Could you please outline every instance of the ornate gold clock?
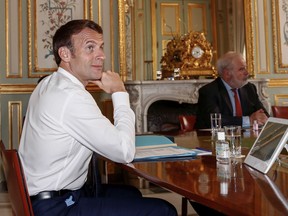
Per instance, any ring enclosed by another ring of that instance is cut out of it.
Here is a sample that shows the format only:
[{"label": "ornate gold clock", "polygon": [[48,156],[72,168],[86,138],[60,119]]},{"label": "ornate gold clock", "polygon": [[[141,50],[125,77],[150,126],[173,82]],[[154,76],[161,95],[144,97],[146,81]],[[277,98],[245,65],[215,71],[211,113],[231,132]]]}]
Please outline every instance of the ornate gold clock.
[{"label": "ornate gold clock", "polygon": [[162,78],[173,77],[174,71],[177,70],[180,74],[179,79],[187,79],[194,78],[200,76],[215,76],[215,70],[211,63],[213,56],[213,49],[211,45],[207,40],[203,32],[189,32],[191,33],[180,36],[174,37],[167,45],[166,52],[162,58],[161,61]]}]

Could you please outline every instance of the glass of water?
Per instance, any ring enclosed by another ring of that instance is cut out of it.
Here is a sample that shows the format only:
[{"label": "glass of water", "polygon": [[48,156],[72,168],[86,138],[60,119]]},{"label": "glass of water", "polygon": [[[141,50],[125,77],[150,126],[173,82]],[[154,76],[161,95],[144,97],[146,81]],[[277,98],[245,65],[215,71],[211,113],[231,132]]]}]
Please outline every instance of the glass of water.
[{"label": "glass of water", "polygon": [[230,151],[230,155],[231,157],[240,158],[242,154],[241,153],[241,147],[242,143],[241,138],[241,126],[238,126],[233,125],[229,126],[224,126],[225,136],[227,140],[229,143]]}]

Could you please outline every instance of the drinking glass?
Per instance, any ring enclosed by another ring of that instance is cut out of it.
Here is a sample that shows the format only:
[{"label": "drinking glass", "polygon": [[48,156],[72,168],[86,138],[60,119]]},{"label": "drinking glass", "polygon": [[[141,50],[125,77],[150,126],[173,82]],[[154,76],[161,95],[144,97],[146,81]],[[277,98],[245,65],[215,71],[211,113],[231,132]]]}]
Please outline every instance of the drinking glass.
[{"label": "drinking glass", "polygon": [[221,113],[212,113],[210,114],[211,124],[211,129],[212,133],[217,133],[221,128]]},{"label": "drinking glass", "polygon": [[241,143],[242,145],[241,136],[241,126],[238,126],[232,125],[230,126],[224,126],[225,136],[227,141],[229,141],[230,152],[230,156],[232,157],[239,158],[241,157]]}]

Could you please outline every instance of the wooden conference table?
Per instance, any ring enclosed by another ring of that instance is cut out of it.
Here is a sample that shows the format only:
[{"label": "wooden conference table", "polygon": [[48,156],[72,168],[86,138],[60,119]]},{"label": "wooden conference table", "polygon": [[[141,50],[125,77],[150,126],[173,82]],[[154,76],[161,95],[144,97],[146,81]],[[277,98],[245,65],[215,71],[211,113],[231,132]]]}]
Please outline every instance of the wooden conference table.
[{"label": "wooden conference table", "polygon": [[[226,165],[218,165],[213,152],[213,155],[201,156],[188,160],[137,162],[126,164],[117,164],[125,170],[144,178],[149,181],[157,185],[179,194],[186,198],[200,203],[215,209],[228,215],[288,215],[288,167],[274,165],[266,176],[243,164],[244,158],[232,160],[230,164]],[[194,148],[198,147],[214,149],[214,142],[211,133],[197,131],[175,136],[175,144],[189,148]],[[242,143],[243,147],[242,153],[246,155],[257,136],[258,135],[251,131],[247,131],[243,133]]]}]

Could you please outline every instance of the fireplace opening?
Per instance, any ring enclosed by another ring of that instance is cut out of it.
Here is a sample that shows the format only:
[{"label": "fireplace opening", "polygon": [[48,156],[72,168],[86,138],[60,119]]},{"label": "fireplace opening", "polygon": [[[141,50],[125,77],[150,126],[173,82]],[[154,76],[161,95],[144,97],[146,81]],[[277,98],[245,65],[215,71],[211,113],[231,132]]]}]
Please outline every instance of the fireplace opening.
[{"label": "fireplace opening", "polygon": [[160,100],[151,104],[149,108],[148,107],[147,118],[147,126],[148,132],[175,131],[180,130],[180,124],[178,118],[179,115],[196,115],[197,109],[197,104],[184,103],[180,103],[175,101],[164,100]]}]

